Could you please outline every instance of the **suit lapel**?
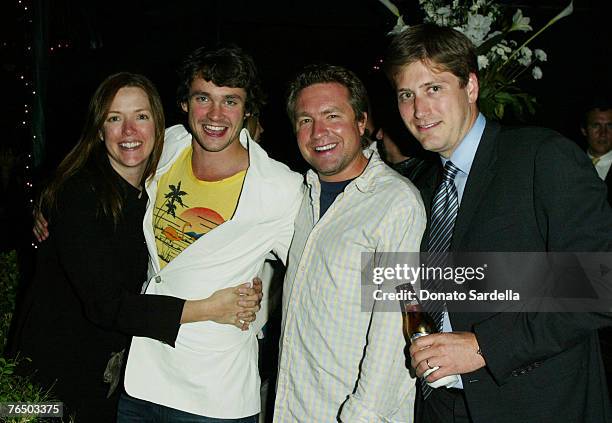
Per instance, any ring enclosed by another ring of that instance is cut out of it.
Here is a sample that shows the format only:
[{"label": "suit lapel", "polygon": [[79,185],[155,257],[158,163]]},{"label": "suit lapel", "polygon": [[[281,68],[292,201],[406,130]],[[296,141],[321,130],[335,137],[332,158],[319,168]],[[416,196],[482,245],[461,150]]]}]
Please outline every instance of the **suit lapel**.
[{"label": "suit lapel", "polygon": [[451,243],[451,250],[461,249],[462,241],[469,227],[475,213],[478,208],[483,196],[494,176],[494,165],[497,158],[497,146],[496,139],[500,129],[499,124],[488,121],[486,125],[472,164],[459,209]]}]

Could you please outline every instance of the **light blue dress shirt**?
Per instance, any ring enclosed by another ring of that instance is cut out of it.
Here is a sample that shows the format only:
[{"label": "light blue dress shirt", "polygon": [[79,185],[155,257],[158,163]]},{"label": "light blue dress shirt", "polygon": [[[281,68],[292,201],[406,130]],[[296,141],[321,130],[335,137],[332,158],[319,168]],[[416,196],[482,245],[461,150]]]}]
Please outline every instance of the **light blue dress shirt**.
[{"label": "light blue dress shirt", "polygon": [[[450,160],[459,170],[454,180],[454,183],[458,193],[459,208],[461,205],[462,197],[473,161],[477,150],[485,127],[486,120],[480,112],[474,124],[463,140],[460,143],[449,159],[444,158],[440,156],[443,166]],[[452,326],[447,312],[445,311],[443,315],[443,332],[452,332]],[[457,383],[449,387],[464,389],[460,378]]]}]

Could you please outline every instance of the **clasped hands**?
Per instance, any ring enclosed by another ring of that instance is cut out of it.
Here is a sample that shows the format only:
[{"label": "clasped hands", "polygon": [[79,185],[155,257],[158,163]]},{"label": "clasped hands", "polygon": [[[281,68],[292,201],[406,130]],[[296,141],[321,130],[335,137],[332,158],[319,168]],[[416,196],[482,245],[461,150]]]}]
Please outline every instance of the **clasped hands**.
[{"label": "clasped hands", "polygon": [[422,377],[424,372],[435,367],[440,367],[428,375],[426,381],[432,383],[441,378],[449,375],[470,373],[483,367],[487,364],[480,353],[478,342],[473,332],[443,332],[419,337],[413,340],[409,350],[411,361],[411,365],[415,370],[418,377]]},{"label": "clasped hands", "polygon": [[227,324],[235,326],[244,331],[249,328],[249,324],[255,320],[256,314],[260,309],[260,304],[263,296],[262,291],[262,281],[257,277],[250,283],[246,283],[236,286],[223,289],[216,291],[209,297],[202,300],[207,317],[205,320],[210,320],[222,324]]}]

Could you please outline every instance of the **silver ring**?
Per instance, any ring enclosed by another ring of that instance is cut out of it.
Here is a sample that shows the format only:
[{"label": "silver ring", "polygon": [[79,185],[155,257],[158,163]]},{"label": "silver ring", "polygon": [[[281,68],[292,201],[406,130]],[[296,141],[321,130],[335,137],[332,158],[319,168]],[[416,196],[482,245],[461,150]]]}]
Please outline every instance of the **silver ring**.
[{"label": "silver ring", "polygon": [[434,367],[432,367],[429,363],[428,359],[426,359],[426,365],[427,365],[429,369],[434,369]]}]

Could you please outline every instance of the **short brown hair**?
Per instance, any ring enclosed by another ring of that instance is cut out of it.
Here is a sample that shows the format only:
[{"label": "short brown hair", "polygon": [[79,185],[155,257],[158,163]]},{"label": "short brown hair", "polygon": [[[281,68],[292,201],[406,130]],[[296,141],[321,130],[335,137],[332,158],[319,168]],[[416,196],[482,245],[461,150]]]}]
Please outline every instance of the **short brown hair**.
[{"label": "short brown hair", "polygon": [[301,90],[317,83],[337,83],[347,88],[349,95],[349,102],[358,121],[363,119],[368,110],[368,98],[366,89],[362,81],[351,71],[345,68],[338,66],[326,64],[312,64],[305,67],[293,80],[289,85],[287,97],[287,113],[292,123],[295,124],[295,106],[297,98]]},{"label": "short brown hair", "polygon": [[474,46],[470,40],[460,32],[454,29],[429,23],[412,26],[393,36],[387,49],[384,61],[384,70],[390,81],[394,84],[394,77],[403,66],[419,61],[424,62],[441,71],[447,71],[455,75],[459,80],[462,87],[467,84],[470,73],[478,74],[477,57]]}]

